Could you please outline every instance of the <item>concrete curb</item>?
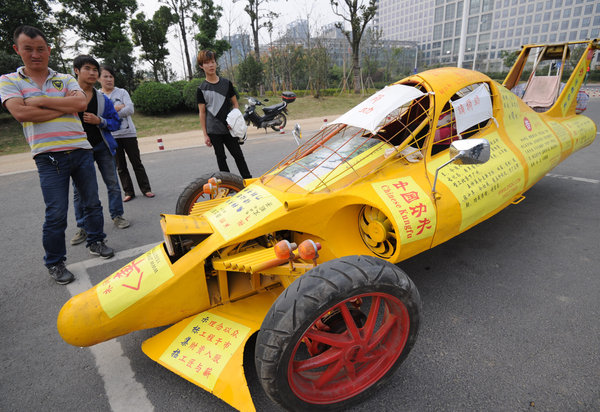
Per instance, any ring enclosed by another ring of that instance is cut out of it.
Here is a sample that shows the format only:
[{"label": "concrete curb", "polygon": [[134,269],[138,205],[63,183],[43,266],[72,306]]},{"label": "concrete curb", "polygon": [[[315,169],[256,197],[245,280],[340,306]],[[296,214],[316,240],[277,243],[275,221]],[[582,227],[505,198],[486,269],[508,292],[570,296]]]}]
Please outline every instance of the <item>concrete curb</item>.
[{"label": "concrete curb", "polygon": [[[199,128],[195,130],[165,135],[149,136],[137,139],[141,154],[152,153],[162,151],[169,151],[187,148],[204,148],[209,149],[204,143],[202,133]],[[30,153],[22,153],[0,156],[0,176],[6,176],[25,172],[36,171],[35,164]],[[296,123],[300,124],[303,131],[309,131],[318,130],[324,123],[325,118],[319,117],[318,118],[298,119],[288,119],[288,123],[283,134],[287,134],[291,140],[292,138],[291,131]],[[253,126],[249,126],[247,136],[248,142],[266,137],[271,137],[282,133],[268,129],[266,134],[264,129],[257,129]],[[165,150],[159,150],[158,138],[162,139],[162,144]],[[333,120],[340,115],[334,115],[332,116],[326,116],[327,120]]]}]

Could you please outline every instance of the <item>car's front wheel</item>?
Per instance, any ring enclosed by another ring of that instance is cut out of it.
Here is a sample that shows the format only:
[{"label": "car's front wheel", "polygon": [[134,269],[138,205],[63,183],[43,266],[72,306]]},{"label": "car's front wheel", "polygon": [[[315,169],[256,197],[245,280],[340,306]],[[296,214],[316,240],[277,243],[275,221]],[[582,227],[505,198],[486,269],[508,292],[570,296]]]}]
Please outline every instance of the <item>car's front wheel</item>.
[{"label": "car's front wheel", "polygon": [[419,327],[421,302],[416,287],[404,272],[389,262],[370,256],[350,256],[333,260],[320,265],[295,281],[279,296],[267,314],[257,338],[255,362],[258,376],[264,389],[274,401],[291,410],[328,410],[344,408],[364,399],[386,382],[406,357],[415,343]]}]

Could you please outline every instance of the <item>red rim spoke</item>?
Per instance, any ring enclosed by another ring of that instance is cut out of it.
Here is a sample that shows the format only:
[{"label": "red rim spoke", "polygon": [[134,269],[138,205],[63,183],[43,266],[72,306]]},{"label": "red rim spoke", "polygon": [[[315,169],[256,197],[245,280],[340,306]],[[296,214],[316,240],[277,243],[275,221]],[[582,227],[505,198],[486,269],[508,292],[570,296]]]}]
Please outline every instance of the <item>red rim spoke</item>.
[{"label": "red rim spoke", "polygon": [[343,318],[353,340],[360,340],[360,332],[352,315],[346,304],[340,305]]},{"label": "red rim spoke", "polygon": [[303,335],[308,338],[312,341],[312,346],[316,345],[316,343],[320,343],[331,346],[336,347],[342,347],[346,345],[352,341],[347,336],[328,332],[312,328]]},{"label": "red rim spoke", "polygon": [[320,388],[324,386],[334,379],[344,365],[344,362],[338,361],[327,368],[315,382],[315,387]]},{"label": "red rim spoke", "polygon": [[375,333],[368,342],[368,349],[369,351],[381,343],[389,334],[391,329],[396,325],[398,318],[395,316],[388,315],[385,319],[385,322],[381,326]]},{"label": "red rim spoke", "polygon": [[318,368],[324,367],[336,361],[340,360],[342,354],[341,350],[332,348],[318,355],[312,357],[308,359],[299,361],[294,361],[294,371],[302,372]]},{"label": "red rim spoke", "polygon": [[364,337],[367,342],[369,342],[375,328],[381,302],[381,297],[377,296],[372,299],[371,305],[365,326],[364,327]]},{"label": "red rim spoke", "polygon": [[318,404],[330,404],[352,398],[369,388],[385,375],[394,365],[401,354],[408,338],[410,319],[407,309],[401,300],[392,295],[379,292],[373,292],[352,296],[340,303],[336,303],[321,314],[300,338],[292,354],[288,371],[288,381],[293,392],[300,398],[308,402]]}]

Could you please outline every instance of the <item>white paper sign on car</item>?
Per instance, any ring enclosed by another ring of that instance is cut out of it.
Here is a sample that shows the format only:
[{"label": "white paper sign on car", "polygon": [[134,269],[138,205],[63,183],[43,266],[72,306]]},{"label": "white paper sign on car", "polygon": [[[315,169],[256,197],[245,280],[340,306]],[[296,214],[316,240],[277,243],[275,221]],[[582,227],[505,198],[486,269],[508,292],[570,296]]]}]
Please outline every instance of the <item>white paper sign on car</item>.
[{"label": "white paper sign on car", "polygon": [[382,125],[382,120],[390,113],[394,110],[410,102],[415,99],[424,95],[424,93],[413,87],[399,84],[386,87],[373,95],[346,113],[335,120],[332,124],[344,124],[365,129],[375,134]]},{"label": "white paper sign on car", "polygon": [[493,118],[491,97],[486,85],[482,84],[469,94],[455,101],[451,101],[454,111],[456,119],[456,128],[458,134],[471,127],[488,119]]}]

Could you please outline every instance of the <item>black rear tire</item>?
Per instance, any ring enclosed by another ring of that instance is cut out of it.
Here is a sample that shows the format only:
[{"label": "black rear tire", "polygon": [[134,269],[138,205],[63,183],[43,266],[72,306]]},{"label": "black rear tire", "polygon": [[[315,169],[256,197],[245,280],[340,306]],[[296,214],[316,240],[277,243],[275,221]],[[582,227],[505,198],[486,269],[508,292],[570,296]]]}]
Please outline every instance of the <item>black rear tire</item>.
[{"label": "black rear tire", "polygon": [[278,132],[283,129],[284,129],[287,123],[287,119],[284,113],[280,113],[276,116],[275,116],[274,120],[281,119],[281,124],[278,126],[271,126],[271,127],[274,131]]},{"label": "black rear tire", "polygon": [[244,180],[239,176],[225,171],[206,174],[190,183],[182,192],[178,198],[175,210],[175,213],[181,215],[189,215],[191,212],[195,203],[208,200],[210,199],[209,195],[203,193],[204,184],[208,183],[208,180],[213,177],[221,181],[217,197],[232,196],[244,188]]},{"label": "black rear tire", "polygon": [[411,350],[416,340],[420,323],[421,301],[415,285],[402,270],[387,261],[371,256],[348,256],[323,263],[296,280],[278,297],[266,316],[257,337],[255,360],[258,377],[269,398],[287,409],[308,411],[344,409],[364,400],[388,381]]}]

